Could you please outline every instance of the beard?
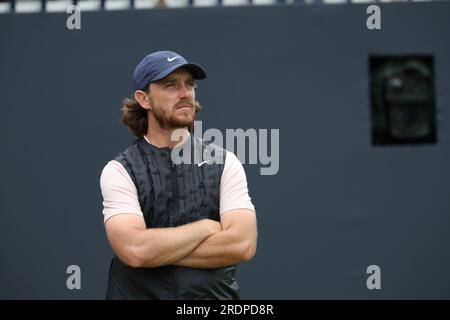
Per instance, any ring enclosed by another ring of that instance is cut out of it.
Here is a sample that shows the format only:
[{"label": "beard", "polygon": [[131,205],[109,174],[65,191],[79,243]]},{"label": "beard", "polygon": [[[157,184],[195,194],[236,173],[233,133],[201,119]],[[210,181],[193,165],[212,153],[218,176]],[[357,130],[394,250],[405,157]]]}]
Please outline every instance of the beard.
[{"label": "beard", "polygon": [[174,110],[170,110],[161,106],[154,105],[151,111],[155,118],[161,128],[166,130],[170,129],[174,129],[188,127],[189,131],[193,128],[195,119],[195,108],[192,102],[186,101],[181,102],[177,105],[189,105],[191,108],[191,110],[184,110],[178,111],[175,106]]}]

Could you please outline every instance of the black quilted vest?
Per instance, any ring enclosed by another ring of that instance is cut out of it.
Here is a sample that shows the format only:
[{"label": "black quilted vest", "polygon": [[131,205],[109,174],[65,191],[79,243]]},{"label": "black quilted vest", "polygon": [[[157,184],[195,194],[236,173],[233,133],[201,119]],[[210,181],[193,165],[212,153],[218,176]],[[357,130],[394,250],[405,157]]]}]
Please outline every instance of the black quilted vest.
[{"label": "black quilted vest", "polygon": [[[191,165],[172,161],[170,148],[158,148],[150,144],[142,137],[137,140],[115,159],[123,165],[132,179],[137,189],[141,209],[143,213],[147,228],[175,227],[206,218],[219,221],[220,184],[226,152],[222,149],[203,141],[196,137],[191,136],[186,142],[191,151]],[[107,299],[239,299],[237,282],[235,278],[236,265],[221,268],[207,269],[197,269],[170,265],[156,268],[132,268],[122,262],[115,256],[110,264]],[[208,163],[198,166],[198,162],[207,161],[209,154],[216,158],[223,157],[220,163]],[[182,156],[185,149],[175,149],[176,153]]]}]

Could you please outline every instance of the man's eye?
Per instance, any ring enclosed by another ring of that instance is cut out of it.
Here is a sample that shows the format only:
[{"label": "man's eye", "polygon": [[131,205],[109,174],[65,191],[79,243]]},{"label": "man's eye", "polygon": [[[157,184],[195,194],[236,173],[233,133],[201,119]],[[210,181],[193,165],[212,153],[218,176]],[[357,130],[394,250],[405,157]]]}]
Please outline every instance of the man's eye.
[{"label": "man's eye", "polygon": [[164,86],[167,88],[171,88],[175,87],[175,83],[171,82],[169,83],[168,83]]},{"label": "man's eye", "polygon": [[197,84],[194,82],[189,82],[188,84],[187,82],[187,86],[190,88],[197,88]]}]

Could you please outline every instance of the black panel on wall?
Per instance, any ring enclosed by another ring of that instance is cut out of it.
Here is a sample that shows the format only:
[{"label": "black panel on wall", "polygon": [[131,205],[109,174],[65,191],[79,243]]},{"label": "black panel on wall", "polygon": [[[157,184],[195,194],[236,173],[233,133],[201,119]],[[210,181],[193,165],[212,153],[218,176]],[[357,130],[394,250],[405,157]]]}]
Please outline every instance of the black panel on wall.
[{"label": "black panel on wall", "polygon": [[[450,197],[450,142],[448,103],[450,88],[448,31],[450,27],[450,3],[380,4],[382,16],[381,31],[366,28],[366,5],[289,5],[283,6],[120,11],[112,12],[82,12],[81,30],[67,30],[65,14],[0,15],[0,118],[2,183],[0,193],[0,253],[0,298],[24,298],[103,299],[105,292],[109,260],[112,254],[104,233],[99,179],[102,168],[133,140],[133,136],[121,123],[120,102],[132,93],[131,75],[137,62],[149,51],[168,49],[176,51],[207,68],[209,78],[201,83],[196,93],[205,110],[199,115],[204,128],[279,129],[279,169],[276,175],[260,175],[261,164],[245,164],[250,192],[257,211],[259,228],[258,252],[253,260],[240,266],[239,277],[243,299],[364,298],[450,298],[450,233]],[[435,102],[435,142],[417,145],[395,144],[381,148],[372,146],[372,127],[369,56],[409,56],[423,53],[433,57]],[[78,265],[81,271],[81,290],[68,290],[66,284],[69,265]],[[380,270],[382,289],[370,289],[371,274]]]},{"label": "black panel on wall", "polygon": [[407,144],[436,143],[436,120],[433,56],[413,55],[415,56],[370,56],[371,99],[372,121],[372,141],[374,145],[397,144]]}]

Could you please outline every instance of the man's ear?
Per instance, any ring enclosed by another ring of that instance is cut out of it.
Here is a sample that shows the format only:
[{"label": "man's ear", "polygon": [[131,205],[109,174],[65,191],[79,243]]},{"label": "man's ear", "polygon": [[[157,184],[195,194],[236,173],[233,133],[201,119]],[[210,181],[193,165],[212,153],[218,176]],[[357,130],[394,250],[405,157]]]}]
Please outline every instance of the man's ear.
[{"label": "man's ear", "polygon": [[150,102],[148,98],[148,96],[145,92],[141,90],[137,90],[136,92],[135,90],[134,97],[135,99],[144,109],[151,110],[151,107]]}]

